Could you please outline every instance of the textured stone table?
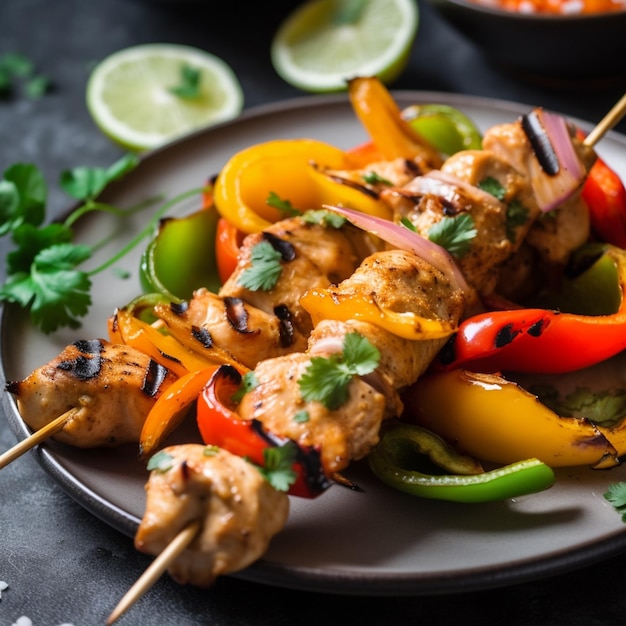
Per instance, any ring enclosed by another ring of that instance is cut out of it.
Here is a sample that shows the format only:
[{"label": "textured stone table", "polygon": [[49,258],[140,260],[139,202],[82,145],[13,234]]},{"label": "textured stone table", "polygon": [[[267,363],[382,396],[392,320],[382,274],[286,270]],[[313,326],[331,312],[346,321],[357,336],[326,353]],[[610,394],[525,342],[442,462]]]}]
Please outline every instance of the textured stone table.
[{"label": "textured stone table", "polygon": [[[122,153],[95,128],[84,106],[85,81],[92,64],[118,49],[141,42],[170,41],[205,47],[230,63],[242,81],[247,107],[302,95],[275,75],[268,57],[269,40],[277,24],[293,4],[285,1],[261,3],[188,3],[164,2],[160,5],[136,0],[2,0],[0,7],[0,52],[21,52],[33,60],[40,71],[54,81],[54,91],[39,101],[19,96],[0,102],[0,169],[20,160],[37,163],[51,183],[62,169],[80,164],[107,166]],[[556,576],[504,588],[452,595],[403,598],[370,598],[291,591],[224,577],[210,591],[178,586],[166,576],[118,623],[122,625],[189,626],[199,624],[214,626],[360,624],[468,624],[520,626],[614,626],[625,621],[626,599],[622,585],[626,556],[617,555],[609,560]],[[30,452],[0,472],[0,580],[8,582],[0,600],[0,626],[9,626],[25,615],[37,626],[57,626],[65,622],[80,626],[102,625],[113,607],[151,561],[134,550],[131,540],[88,513],[47,476]],[[602,89],[551,90],[549,86],[521,82],[489,66],[467,42],[442,22],[426,5],[421,6],[420,35],[406,72],[393,88],[457,92],[543,105],[586,120],[598,120],[620,96],[624,85],[612,85]],[[0,415],[0,453],[15,444],[15,437]],[[50,208],[57,213],[67,207],[67,199],[51,185]]]}]

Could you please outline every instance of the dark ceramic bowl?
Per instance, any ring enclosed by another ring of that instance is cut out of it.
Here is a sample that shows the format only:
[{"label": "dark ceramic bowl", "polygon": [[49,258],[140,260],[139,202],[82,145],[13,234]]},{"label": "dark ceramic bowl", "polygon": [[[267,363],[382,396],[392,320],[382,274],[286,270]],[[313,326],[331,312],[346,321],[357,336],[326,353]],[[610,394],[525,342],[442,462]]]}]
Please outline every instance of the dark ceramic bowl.
[{"label": "dark ceramic bowl", "polygon": [[493,64],[531,78],[568,83],[579,81],[598,81],[626,79],[626,11],[598,14],[576,15],[549,15],[525,14],[485,7],[470,0],[430,0],[431,4],[459,31],[475,44]]}]

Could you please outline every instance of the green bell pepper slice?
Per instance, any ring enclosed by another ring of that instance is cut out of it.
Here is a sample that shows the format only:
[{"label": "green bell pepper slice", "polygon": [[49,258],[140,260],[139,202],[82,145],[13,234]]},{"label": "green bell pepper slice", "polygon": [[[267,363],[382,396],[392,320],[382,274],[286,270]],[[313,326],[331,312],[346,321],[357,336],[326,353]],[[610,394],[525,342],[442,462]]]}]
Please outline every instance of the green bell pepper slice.
[{"label": "green bell pepper slice", "polygon": [[165,218],[160,221],[157,234],[147,246],[140,261],[140,279],[143,292],[158,292],[173,300],[191,299],[194,290],[203,287],[215,292],[220,288],[220,282],[216,264],[215,243],[218,215],[216,208],[211,206],[197,211],[185,217],[177,218]]},{"label": "green bell pepper slice", "polygon": [[434,146],[442,153],[449,156],[462,150],[474,149],[478,150],[482,149],[482,134],[473,121],[466,115],[452,106],[441,104],[421,104],[407,107],[402,112],[402,116],[417,132]]},{"label": "green bell pepper slice", "polygon": [[[536,459],[528,459],[492,470],[475,473],[442,473],[446,471],[477,471],[473,468],[473,460],[458,453],[442,439],[430,431],[418,426],[399,423],[385,430],[380,441],[369,454],[368,461],[373,472],[381,481],[398,490],[418,497],[467,503],[478,503],[504,500],[545,490],[555,483],[555,474],[549,466]],[[419,468],[426,462],[437,468],[431,473],[426,473]]]}]

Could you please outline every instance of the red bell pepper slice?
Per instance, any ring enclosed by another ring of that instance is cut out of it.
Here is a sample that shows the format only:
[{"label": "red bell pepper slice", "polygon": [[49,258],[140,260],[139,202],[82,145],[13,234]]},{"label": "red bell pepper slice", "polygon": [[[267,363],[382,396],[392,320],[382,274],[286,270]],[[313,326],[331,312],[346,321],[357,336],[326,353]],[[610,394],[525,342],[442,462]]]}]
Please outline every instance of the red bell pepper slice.
[{"label": "red bell pepper slice", "polygon": [[560,373],[585,368],[614,356],[626,348],[626,253],[618,247],[606,245],[603,252],[609,255],[615,264],[621,297],[619,308],[615,313],[606,315],[582,315],[543,309],[522,309],[491,311],[470,317],[460,324],[457,332],[439,354],[431,366],[431,371],[447,371],[460,368],[482,373],[513,372]]},{"label": "red bell pepper slice", "polygon": [[[597,238],[605,242],[626,249],[626,188],[620,177],[605,161],[598,157],[590,170],[581,192],[582,197],[589,209],[590,221],[592,231]],[[579,129],[577,133],[580,139],[584,139],[585,134]]]},{"label": "red bell pepper slice", "polygon": [[592,167],[582,190],[582,197],[589,209],[591,228],[595,235],[601,240],[626,249],[626,188],[618,174],[599,158]]},{"label": "red bell pepper slice", "polygon": [[[275,435],[265,430],[259,421],[242,419],[236,412],[236,406],[233,397],[240,387],[242,377],[237,369],[229,365],[222,365],[215,371],[200,395],[197,405],[197,422],[201,437],[206,445],[215,445],[232,453],[249,459],[257,465],[264,466],[264,450],[273,446],[281,446],[293,440]],[[311,498],[318,496],[333,483],[324,475],[318,450],[311,447],[304,447],[294,442],[297,448],[296,461],[293,468],[298,476],[289,491],[290,495]]]},{"label": "red bell pepper slice", "polygon": [[237,266],[239,251],[245,234],[238,230],[236,226],[227,220],[226,218],[220,217],[217,222],[215,248],[216,246],[216,260],[219,277],[223,285],[232,274]]}]

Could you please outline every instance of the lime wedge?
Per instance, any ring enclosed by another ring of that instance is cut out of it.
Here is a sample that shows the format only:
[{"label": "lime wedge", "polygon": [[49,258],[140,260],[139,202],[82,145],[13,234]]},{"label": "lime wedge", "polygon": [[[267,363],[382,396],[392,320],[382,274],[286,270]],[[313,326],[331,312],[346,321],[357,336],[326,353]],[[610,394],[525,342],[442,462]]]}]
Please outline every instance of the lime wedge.
[{"label": "lime wedge", "polygon": [[274,68],[285,81],[303,90],[313,92],[325,92],[346,90],[346,80],[356,77],[375,76],[387,84],[393,82],[405,68],[417,32],[419,17],[417,2],[413,0],[310,0],[290,14],[280,26],[272,40],[271,57]]},{"label": "lime wedge", "polygon": [[223,60],[203,50],[181,45],[158,43],[135,46],[118,51],[102,60],[92,71],[87,84],[86,95],[87,107],[96,125],[115,142],[128,149],[140,151],[156,147],[194,130],[229,120],[239,115],[243,107],[243,92],[236,75]]}]

